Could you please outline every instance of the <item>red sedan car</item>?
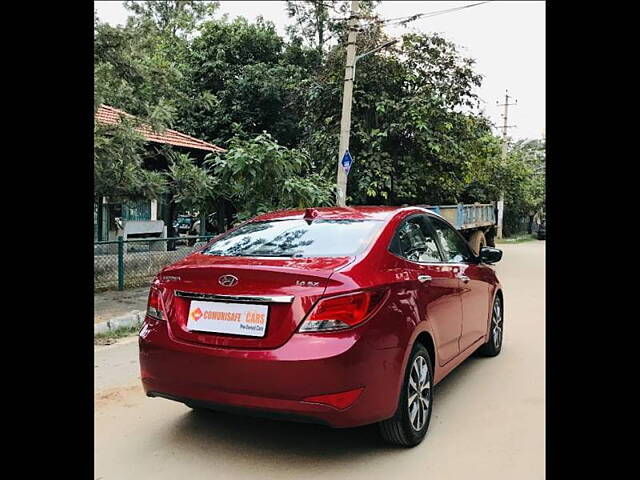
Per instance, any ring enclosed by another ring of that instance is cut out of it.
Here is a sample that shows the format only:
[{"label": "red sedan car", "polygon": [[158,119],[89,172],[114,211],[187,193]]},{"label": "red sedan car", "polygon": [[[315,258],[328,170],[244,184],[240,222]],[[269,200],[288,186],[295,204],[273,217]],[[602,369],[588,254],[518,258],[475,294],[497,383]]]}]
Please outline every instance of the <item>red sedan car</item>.
[{"label": "red sedan car", "polygon": [[389,442],[407,446],[417,445],[426,435],[433,404],[433,386],[475,351],[491,357],[500,353],[503,335],[503,293],[491,264],[501,259],[501,250],[485,247],[476,257],[459,232],[440,216],[423,208],[375,207],[339,208],[335,207],[278,212],[259,216],[213,239],[206,246],[160,272],[151,287],[147,314],[139,335],[141,377],[146,395],[180,401],[191,407],[243,412],[326,424],[333,427],[351,427],[378,422],[382,436]]}]

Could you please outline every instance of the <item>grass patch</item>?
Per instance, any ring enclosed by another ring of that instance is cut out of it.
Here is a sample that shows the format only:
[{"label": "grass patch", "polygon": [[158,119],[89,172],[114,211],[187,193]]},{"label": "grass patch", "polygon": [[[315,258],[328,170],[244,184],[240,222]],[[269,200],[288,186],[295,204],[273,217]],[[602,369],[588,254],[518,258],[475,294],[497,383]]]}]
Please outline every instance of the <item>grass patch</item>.
[{"label": "grass patch", "polygon": [[94,345],[109,345],[115,343],[119,339],[132,336],[137,335],[140,329],[140,325],[129,327],[121,327],[117,329],[104,333],[94,334]]},{"label": "grass patch", "polygon": [[519,235],[515,235],[508,238],[496,239],[496,244],[502,244],[521,243],[530,241],[537,240],[536,234],[521,234]]}]

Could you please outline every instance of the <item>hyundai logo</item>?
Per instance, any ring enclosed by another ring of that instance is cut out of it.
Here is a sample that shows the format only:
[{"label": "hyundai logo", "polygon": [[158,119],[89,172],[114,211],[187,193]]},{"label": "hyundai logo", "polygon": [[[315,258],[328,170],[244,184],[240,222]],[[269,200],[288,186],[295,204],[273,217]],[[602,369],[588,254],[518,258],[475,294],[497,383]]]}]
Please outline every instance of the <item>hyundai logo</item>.
[{"label": "hyundai logo", "polygon": [[235,286],[238,282],[238,278],[233,275],[221,275],[218,280],[219,284],[226,287],[230,287]]}]

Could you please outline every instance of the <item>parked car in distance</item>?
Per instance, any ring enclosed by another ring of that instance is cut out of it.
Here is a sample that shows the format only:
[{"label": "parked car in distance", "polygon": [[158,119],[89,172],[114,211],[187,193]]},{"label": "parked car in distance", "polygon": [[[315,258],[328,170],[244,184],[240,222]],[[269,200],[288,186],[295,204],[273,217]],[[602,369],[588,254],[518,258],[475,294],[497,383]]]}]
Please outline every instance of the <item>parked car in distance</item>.
[{"label": "parked car in distance", "polygon": [[[206,232],[217,232],[217,222],[216,213],[212,213],[206,216],[205,229]],[[200,229],[201,219],[197,218],[193,225],[192,231],[192,235],[199,235]]]},{"label": "parked car in distance", "polygon": [[537,233],[537,237],[539,240],[546,239],[546,221],[542,221],[538,228]]},{"label": "parked car in distance", "polygon": [[173,225],[179,235],[189,235],[195,222],[195,218],[189,215],[179,215]]},{"label": "parked car in distance", "polygon": [[499,355],[503,340],[503,293],[492,264],[501,259],[502,251],[486,246],[475,256],[461,234],[436,213],[420,207],[329,207],[278,212],[259,216],[223,234],[180,261],[162,269],[151,286],[146,316],[139,334],[141,381],[147,396],[179,401],[194,409],[224,410],[321,423],[334,427],[353,427],[377,422],[383,439],[391,443],[406,446],[418,445],[427,433],[433,406],[433,387],[474,352],[487,356]]}]

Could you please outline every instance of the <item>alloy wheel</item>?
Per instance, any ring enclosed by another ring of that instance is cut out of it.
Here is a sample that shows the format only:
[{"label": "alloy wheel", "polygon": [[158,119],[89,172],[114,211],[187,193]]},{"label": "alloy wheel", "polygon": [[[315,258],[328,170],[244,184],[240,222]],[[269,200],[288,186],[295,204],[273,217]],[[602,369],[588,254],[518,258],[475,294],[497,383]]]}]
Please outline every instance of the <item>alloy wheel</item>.
[{"label": "alloy wheel", "polygon": [[431,381],[427,364],[425,358],[421,356],[417,356],[414,361],[412,366],[408,384],[408,409],[410,422],[414,430],[418,431],[422,429],[426,422],[430,406],[430,397]]},{"label": "alloy wheel", "polygon": [[492,333],[494,346],[496,350],[500,348],[503,336],[503,319],[500,300],[496,300],[494,304],[493,310],[492,321]]}]

